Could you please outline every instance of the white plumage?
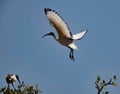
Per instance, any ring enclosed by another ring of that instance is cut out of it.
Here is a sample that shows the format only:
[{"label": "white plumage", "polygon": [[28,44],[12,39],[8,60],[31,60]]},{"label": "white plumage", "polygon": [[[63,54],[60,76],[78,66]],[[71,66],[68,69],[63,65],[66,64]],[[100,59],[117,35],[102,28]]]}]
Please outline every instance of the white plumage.
[{"label": "white plumage", "polygon": [[61,44],[69,48],[70,48],[70,54],[69,55],[70,59],[74,61],[74,59],[73,50],[77,50],[78,49],[77,46],[72,42],[75,40],[79,40],[83,38],[83,37],[87,32],[87,30],[85,30],[77,34],[73,35],[72,34],[68,26],[64,21],[60,15],[54,10],[47,8],[45,8],[44,11],[49,20],[50,24],[55,28],[57,32],[59,37],[57,38],[53,32],[51,32],[47,34],[46,33],[43,37],[47,36],[48,35],[52,35],[55,39],[57,41]]},{"label": "white plumage", "polygon": [[14,84],[13,83],[17,81],[18,79],[19,85],[21,83],[18,75],[10,74],[9,73],[6,77],[6,81],[8,85],[8,89],[9,88],[9,84],[12,84],[12,85],[15,90]]},{"label": "white plumage", "polygon": [[83,38],[83,36],[88,32],[85,30],[81,32],[72,36],[72,39],[75,40],[79,40]]}]

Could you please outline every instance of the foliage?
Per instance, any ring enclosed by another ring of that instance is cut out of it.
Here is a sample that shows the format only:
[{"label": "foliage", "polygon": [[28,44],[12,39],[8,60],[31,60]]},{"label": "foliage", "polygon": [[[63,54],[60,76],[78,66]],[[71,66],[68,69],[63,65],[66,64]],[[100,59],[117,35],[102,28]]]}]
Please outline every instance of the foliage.
[{"label": "foliage", "polygon": [[96,93],[99,94],[102,92],[103,94],[109,94],[109,91],[107,91],[103,92],[103,89],[107,87],[108,86],[117,86],[116,79],[117,81],[117,76],[115,75],[114,74],[113,78],[108,81],[102,80],[100,76],[98,74],[97,80],[96,78],[95,85],[97,86],[95,86],[98,92]]},{"label": "foliage", "polygon": [[[27,86],[25,85],[23,81],[22,82],[21,84],[17,86],[17,89],[13,89],[9,87],[6,87],[0,88],[0,94],[39,94],[43,92],[39,89],[38,90],[38,85],[34,86],[28,84]],[[95,82],[95,86],[97,90],[97,94],[102,94],[100,93],[105,94],[109,94],[109,91],[105,91],[103,92],[104,89],[108,86],[115,86],[119,85],[116,83],[117,77],[116,75],[112,76],[114,77],[107,81],[106,80],[102,80],[100,76],[98,74],[98,76]]]},{"label": "foliage", "polygon": [[0,94],[38,94],[43,92],[37,88],[39,87],[37,85],[35,86],[27,85],[26,87],[23,81],[21,85],[18,85],[17,89],[13,90],[15,89],[12,89],[9,87],[0,88]]}]

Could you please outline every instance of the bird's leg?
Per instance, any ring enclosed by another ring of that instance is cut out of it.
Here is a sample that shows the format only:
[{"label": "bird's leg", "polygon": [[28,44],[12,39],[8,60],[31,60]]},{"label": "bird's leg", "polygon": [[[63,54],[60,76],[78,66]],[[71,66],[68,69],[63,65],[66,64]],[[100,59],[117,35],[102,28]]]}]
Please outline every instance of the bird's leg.
[{"label": "bird's leg", "polygon": [[12,85],[15,91],[16,91],[14,84],[12,82]]},{"label": "bird's leg", "polygon": [[69,56],[71,60],[75,61],[73,53],[73,49],[70,48],[70,52]]},{"label": "bird's leg", "polygon": [[75,61],[73,53],[73,49],[71,50],[72,60]]}]

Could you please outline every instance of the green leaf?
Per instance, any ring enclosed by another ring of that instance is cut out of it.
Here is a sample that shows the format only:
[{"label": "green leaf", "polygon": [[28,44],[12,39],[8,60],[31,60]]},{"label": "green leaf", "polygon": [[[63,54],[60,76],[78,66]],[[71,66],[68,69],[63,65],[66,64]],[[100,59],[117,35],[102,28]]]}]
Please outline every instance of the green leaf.
[{"label": "green leaf", "polygon": [[104,79],[102,82],[103,87],[104,86],[105,86],[106,83]]},{"label": "green leaf", "polygon": [[98,76],[96,82],[99,83],[101,79],[99,75]]},{"label": "green leaf", "polygon": [[109,94],[108,90],[107,92],[106,90],[105,94]]},{"label": "green leaf", "polygon": [[117,86],[117,83],[113,82],[112,83],[113,86]]},{"label": "green leaf", "polygon": [[117,80],[117,76],[115,74],[113,77],[114,80]]}]

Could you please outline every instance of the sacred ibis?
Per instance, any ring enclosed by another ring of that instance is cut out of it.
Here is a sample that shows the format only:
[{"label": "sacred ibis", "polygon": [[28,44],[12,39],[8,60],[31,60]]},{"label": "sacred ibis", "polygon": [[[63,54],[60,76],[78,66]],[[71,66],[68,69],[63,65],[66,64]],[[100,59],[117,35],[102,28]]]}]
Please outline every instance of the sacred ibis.
[{"label": "sacred ibis", "polygon": [[12,84],[13,88],[16,90],[14,84],[13,83],[17,81],[17,79],[20,85],[21,83],[18,75],[12,74],[8,74],[6,77],[6,81],[8,85],[8,89],[10,87],[9,84]]},{"label": "sacred ibis", "polygon": [[57,38],[53,32],[50,32],[50,33],[43,35],[45,36],[41,36],[44,37],[48,35],[50,35],[54,37],[56,41],[57,41],[62,45],[68,47],[70,50],[70,54],[69,55],[70,59],[74,61],[74,59],[73,50],[77,50],[78,49],[77,46],[72,42],[75,40],[79,40],[83,38],[83,37],[87,32],[87,30],[83,30],[83,31],[77,34],[73,35],[72,34],[69,27],[68,26],[63,19],[56,11],[49,8],[44,8],[44,12],[48,18],[50,23],[56,30],[58,34],[58,36]]}]

